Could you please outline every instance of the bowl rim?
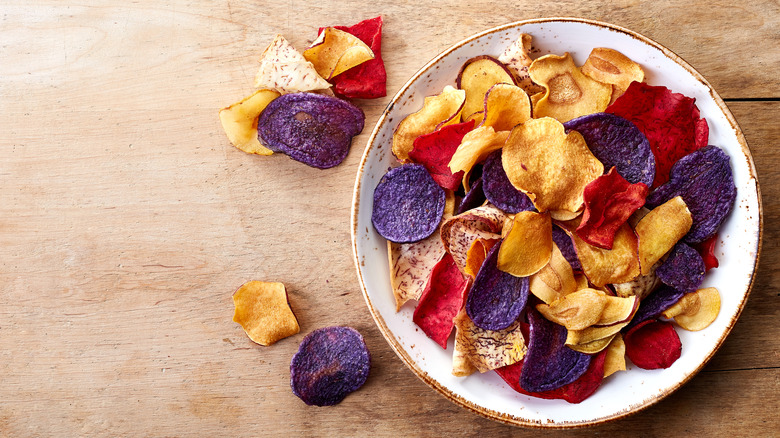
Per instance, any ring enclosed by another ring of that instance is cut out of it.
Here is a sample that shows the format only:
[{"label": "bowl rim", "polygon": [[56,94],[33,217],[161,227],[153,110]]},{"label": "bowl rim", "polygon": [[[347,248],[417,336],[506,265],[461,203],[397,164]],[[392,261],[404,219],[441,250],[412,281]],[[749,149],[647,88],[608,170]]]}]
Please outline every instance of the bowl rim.
[{"label": "bowl rim", "polygon": [[[762,247],[763,233],[763,207],[760,187],[753,158],[742,131],[724,101],[704,77],[682,58],[669,49],[647,37],[629,29],[609,23],[595,20],[575,17],[546,17],[511,22],[476,33],[454,44],[441,52],[417,70],[392,98],[377,121],[367,142],[356,174],[351,211],[351,236],[353,257],[362,294],[373,319],[383,336],[405,365],[418,377],[429,386],[456,404],[489,419],[510,425],[544,429],[567,429],[584,427],[607,423],[641,411],[657,403],[677,390],[699,373],[719,350],[741,314],[754,285]],[[368,293],[362,274],[357,245],[358,216],[362,178],[369,154],[381,127],[385,124],[391,110],[397,101],[404,95],[414,82],[440,60],[459,48],[481,37],[507,29],[524,25],[550,22],[572,22],[606,28],[627,35],[661,51],[664,55],[682,67],[694,78],[703,84],[735,132],[737,140],[748,162],[749,178],[755,180],[758,210],[758,235],[756,252],[749,284],[737,311],[718,340],[714,348],[696,369],[675,385],[639,405],[633,405],[611,415],[584,421],[554,423],[530,420],[499,412],[480,406],[457,395],[423,371],[405,351],[386,324],[378,310],[374,308]]]}]

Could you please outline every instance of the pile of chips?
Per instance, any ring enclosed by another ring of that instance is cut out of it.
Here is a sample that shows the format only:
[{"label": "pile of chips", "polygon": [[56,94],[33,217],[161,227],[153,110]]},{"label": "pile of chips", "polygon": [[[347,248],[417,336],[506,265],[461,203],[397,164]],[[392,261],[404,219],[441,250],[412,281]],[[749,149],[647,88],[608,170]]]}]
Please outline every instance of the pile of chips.
[{"label": "pile of chips", "polygon": [[459,376],[495,370],[512,388],[524,394],[579,403],[596,391],[605,377],[626,368],[626,356],[639,368],[669,368],[680,356],[682,346],[674,325],[687,330],[703,330],[715,320],[721,307],[717,288],[700,288],[707,269],[718,265],[713,253],[719,227],[731,211],[737,194],[727,154],[717,146],[708,145],[708,127],[692,99],[663,87],[645,84],[643,68],[624,54],[608,48],[595,48],[583,66],[577,66],[569,54],[531,57],[531,35],[523,35],[497,57],[482,55],[466,61],[451,84],[438,95],[426,97],[422,108],[400,121],[393,135],[392,151],[400,163],[381,179],[374,192],[372,222],[377,232],[388,240],[392,286],[398,308],[416,299],[413,321],[442,348],[454,345],[452,374]]}]

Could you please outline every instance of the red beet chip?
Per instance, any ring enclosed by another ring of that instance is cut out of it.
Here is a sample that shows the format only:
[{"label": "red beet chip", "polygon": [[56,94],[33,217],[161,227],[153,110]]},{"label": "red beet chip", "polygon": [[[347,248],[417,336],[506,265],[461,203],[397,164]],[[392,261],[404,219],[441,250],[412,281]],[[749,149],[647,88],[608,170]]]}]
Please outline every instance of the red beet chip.
[{"label": "red beet chip", "polygon": [[695,244],[695,249],[699,252],[704,262],[706,271],[719,266],[718,260],[714,253],[717,242],[718,234],[714,234],[713,236],[706,240],[696,245]]},{"label": "red beet chip", "polygon": [[415,162],[424,165],[438,185],[446,189],[455,190],[460,186],[463,176],[463,171],[459,171],[453,174],[449,167],[450,160],[466,134],[473,129],[474,120],[467,122],[445,126],[438,130],[428,134],[421,135],[414,140],[413,147],[408,156]]},{"label": "red beet chip", "polygon": [[413,315],[413,322],[422,329],[425,334],[445,349],[447,345],[447,341],[454,327],[454,318],[463,306],[467,288],[469,284],[468,279],[463,276],[457,267],[452,257],[448,252],[443,257],[434,267]]},{"label": "red beet chip", "polygon": [[681,342],[672,324],[668,322],[656,320],[648,320],[634,327],[626,333],[625,338],[626,354],[633,363],[642,369],[657,369],[668,368],[681,356]]},{"label": "red beet chip", "polygon": [[620,116],[632,122],[648,138],[656,163],[656,173],[652,187],[657,187],[668,180],[671,167],[682,157],[707,145],[709,132],[706,120],[701,118],[699,111],[695,104],[695,99],[676,93],[663,86],[653,86],[633,81],[624,94],[606,109],[606,112]]},{"label": "red beet chip", "polygon": [[649,189],[644,183],[631,184],[617,172],[614,166],[608,173],[597,178],[586,186],[583,193],[585,208],[582,221],[576,231],[577,235],[588,243],[603,249],[612,249],[614,238],[617,231],[633,213],[644,205]]},{"label": "red beet chip", "polygon": [[[349,98],[363,98],[368,99],[386,96],[386,72],[381,55],[381,35],[383,22],[382,17],[379,16],[371,19],[364,20],[350,27],[344,26],[333,26],[334,28],[344,31],[353,35],[370,47],[374,54],[374,59],[370,60],[348,70],[332,78],[331,81],[334,85],[334,91],[341,96]],[[321,34],[323,28],[318,30]]]}]

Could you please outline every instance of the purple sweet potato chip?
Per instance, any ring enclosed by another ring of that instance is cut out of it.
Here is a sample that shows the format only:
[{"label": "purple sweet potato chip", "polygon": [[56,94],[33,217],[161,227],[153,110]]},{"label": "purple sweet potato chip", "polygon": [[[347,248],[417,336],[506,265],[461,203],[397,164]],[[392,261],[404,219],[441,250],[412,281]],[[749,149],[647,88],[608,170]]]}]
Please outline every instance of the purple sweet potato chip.
[{"label": "purple sweet potato chip", "polygon": [[313,167],[323,169],[333,167],[341,163],[348,154],[353,137],[362,132],[365,116],[361,109],[346,101],[332,97],[313,93],[293,93],[280,96],[271,102],[261,114],[258,120],[258,136],[261,143],[274,151],[285,153],[293,159]]},{"label": "purple sweet potato chip", "polygon": [[500,244],[496,244],[490,250],[476,276],[466,302],[466,312],[476,326],[486,330],[501,330],[506,328],[516,321],[526,306],[529,292],[529,277],[516,277],[498,269],[497,264]]},{"label": "purple sweet potato chip", "polygon": [[678,242],[672,250],[669,256],[656,270],[656,275],[664,284],[686,293],[694,292],[703,282],[706,271],[705,263],[698,251],[682,242]]},{"label": "purple sweet potato chip", "polygon": [[710,145],[686,155],[671,167],[669,181],[660,186],[647,197],[647,205],[653,208],[677,196],[682,196],[693,217],[693,225],[683,241],[690,244],[703,242],[715,234],[733,207],[736,196],[736,190],[731,169],[729,156],[718,147]]},{"label": "purple sweet potato chip", "polygon": [[567,329],[546,319],[533,306],[529,306],[527,313],[530,325],[530,332],[528,349],[524,359],[523,368],[520,377],[520,387],[527,391],[534,392],[539,392],[552,390],[573,382],[586,372],[592,359],[590,355],[575,351],[565,345],[567,334]]},{"label": "purple sweet potato chip", "polygon": [[648,140],[644,134],[631,122],[617,115],[605,113],[596,113],[579,117],[564,123],[565,129],[580,132],[594,156],[604,164],[605,172],[615,166],[618,173],[630,183],[635,184],[641,182],[650,187],[655,177],[655,159]]},{"label": "purple sweet potato chip", "polygon": [[308,334],[301,343],[297,352],[292,359],[290,367],[292,392],[308,405],[327,406],[338,404],[350,393],[356,391],[365,383],[370,371],[370,355],[362,336],[354,328],[339,326],[318,329]]},{"label": "purple sweet potato chip", "polygon": [[623,330],[625,332],[644,321],[656,319],[667,309],[673,305],[683,297],[686,293],[665,285],[647,295],[648,296],[641,300],[639,307],[636,312],[631,321]]},{"label": "purple sweet potato chip", "polygon": [[424,166],[417,164],[407,164],[390,170],[384,175],[375,189],[372,216],[372,223],[377,232],[388,240],[398,243],[408,243],[421,240],[429,236],[437,230],[444,211],[446,196],[444,191],[432,178]]},{"label": "purple sweet potato chip", "polygon": [[570,236],[561,228],[557,224],[553,224],[552,231],[552,237],[554,242],[571,266],[574,271],[582,272],[582,267]]},{"label": "purple sweet potato chip", "polygon": [[460,214],[471,209],[481,206],[485,202],[486,198],[483,189],[483,181],[481,176],[473,182],[469,191],[465,195],[458,206],[455,214]]},{"label": "purple sweet potato chip", "polygon": [[490,154],[484,164],[482,174],[483,186],[483,190],[487,199],[494,205],[507,213],[512,214],[535,209],[534,205],[528,196],[514,187],[509,180],[504,170],[501,155],[501,149]]}]

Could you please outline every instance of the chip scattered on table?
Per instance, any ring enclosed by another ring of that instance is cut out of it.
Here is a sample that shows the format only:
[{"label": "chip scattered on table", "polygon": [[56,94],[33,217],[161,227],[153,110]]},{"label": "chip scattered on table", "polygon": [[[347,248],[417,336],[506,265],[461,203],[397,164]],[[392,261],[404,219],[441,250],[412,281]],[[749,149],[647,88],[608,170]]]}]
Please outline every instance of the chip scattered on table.
[{"label": "chip scattered on table", "polygon": [[298,333],[300,330],[298,322],[289,305],[286,289],[282,283],[276,282],[250,281],[241,286],[233,295],[235,310],[233,321],[241,325],[246,333],[252,341],[265,346],[269,346],[282,339]]}]

